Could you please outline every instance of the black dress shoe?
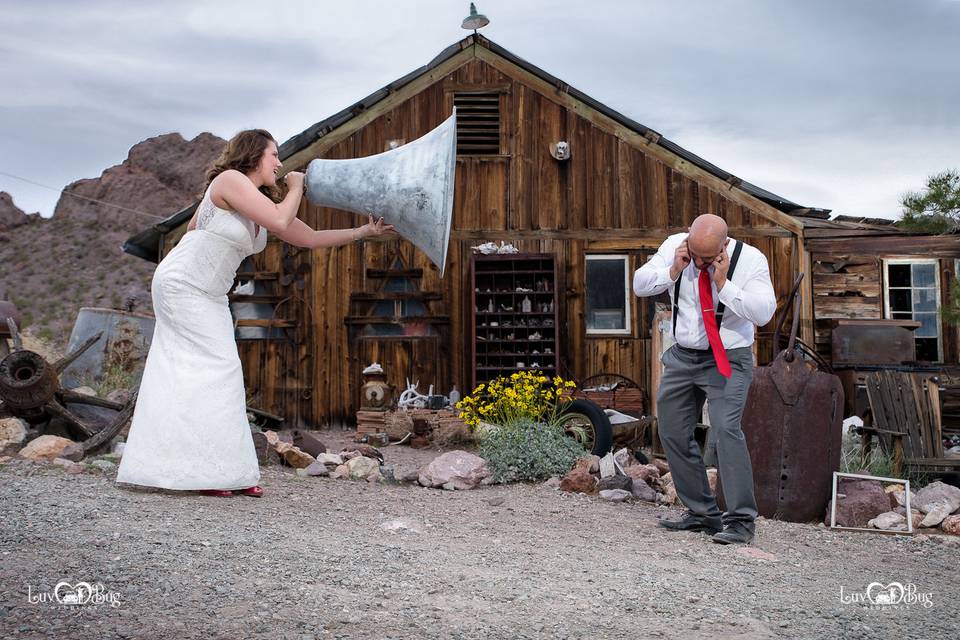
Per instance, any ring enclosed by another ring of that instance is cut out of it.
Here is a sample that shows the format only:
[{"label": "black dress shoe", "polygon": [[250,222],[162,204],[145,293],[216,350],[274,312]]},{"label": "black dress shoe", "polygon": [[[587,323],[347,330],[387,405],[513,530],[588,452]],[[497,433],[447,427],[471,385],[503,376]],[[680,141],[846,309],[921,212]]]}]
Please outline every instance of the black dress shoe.
[{"label": "black dress shoe", "polygon": [[669,530],[680,531],[698,531],[707,533],[713,535],[720,532],[722,525],[720,517],[710,518],[696,515],[686,511],[684,517],[679,520],[660,520],[658,525]]},{"label": "black dress shoe", "polygon": [[754,534],[753,530],[746,524],[738,522],[734,522],[724,527],[723,531],[712,536],[712,541],[721,544],[733,544],[737,543],[746,544],[752,541]]}]

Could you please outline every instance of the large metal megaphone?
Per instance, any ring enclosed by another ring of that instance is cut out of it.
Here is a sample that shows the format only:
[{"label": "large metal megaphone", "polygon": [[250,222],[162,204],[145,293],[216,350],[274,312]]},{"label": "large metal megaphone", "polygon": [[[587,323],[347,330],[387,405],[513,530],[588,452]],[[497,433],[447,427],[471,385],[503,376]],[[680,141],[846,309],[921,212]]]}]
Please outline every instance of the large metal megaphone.
[{"label": "large metal megaphone", "polygon": [[444,123],[417,140],[383,153],[358,159],[337,160],[317,159],[310,161],[306,171],[306,193],[310,202],[317,205],[384,217],[385,223],[394,225],[397,232],[424,252],[439,269],[442,278],[445,266],[452,218],[456,153],[456,110]]}]

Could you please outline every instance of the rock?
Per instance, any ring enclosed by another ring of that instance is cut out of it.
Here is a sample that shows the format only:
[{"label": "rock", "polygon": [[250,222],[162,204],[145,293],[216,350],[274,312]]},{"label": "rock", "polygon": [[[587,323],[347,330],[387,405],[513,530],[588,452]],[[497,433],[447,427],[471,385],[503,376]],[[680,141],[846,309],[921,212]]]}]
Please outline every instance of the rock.
[{"label": "rock", "polygon": [[251,435],[254,445],[259,465],[267,465],[275,462],[279,464],[279,457],[273,445],[271,445],[265,433],[257,431],[251,431]]},{"label": "rock", "polygon": [[74,393],[82,394],[83,395],[96,397],[97,395],[95,390],[88,386],[80,386],[75,388],[71,389]]},{"label": "rock", "polygon": [[80,461],[85,457],[86,452],[82,444],[73,441],[62,450],[59,457],[67,459],[76,462]]},{"label": "rock", "polygon": [[659,458],[655,458],[650,462],[660,471],[660,475],[663,476],[671,472],[670,471],[669,465],[666,460]]},{"label": "rock", "polygon": [[347,461],[345,464],[349,471],[349,477],[354,480],[361,480],[366,479],[372,474],[380,475],[380,467],[378,461],[364,456],[358,456]]},{"label": "rock", "polygon": [[50,461],[58,457],[64,457],[61,455],[68,446],[78,444],[69,439],[57,436],[49,435],[41,435],[28,443],[24,448],[19,451],[18,455],[23,458],[31,460],[41,460]]},{"label": "rock", "polygon": [[947,517],[940,523],[940,527],[945,533],[960,536],[960,515],[952,515]]},{"label": "rock", "polygon": [[293,467],[298,468],[305,468],[310,466],[315,460],[313,457],[299,449],[299,448],[288,443],[279,443],[282,445],[287,445],[282,454],[285,461]]},{"label": "rock", "polygon": [[906,530],[906,520],[905,516],[892,511],[883,513],[868,521],[868,527],[885,530]]},{"label": "rock", "polygon": [[327,446],[315,435],[307,431],[299,429],[294,429],[291,433],[292,439],[292,443],[303,451],[316,458],[320,454],[328,452]]},{"label": "rock", "polygon": [[337,467],[334,471],[330,473],[330,478],[333,479],[347,478],[350,476],[350,472],[349,467],[345,464],[344,464]]},{"label": "rock", "polygon": [[497,497],[491,498],[486,501],[490,506],[494,507],[498,507],[504,504],[505,498],[499,496]]},{"label": "rock", "polygon": [[559,489],[563,491],[589,494],[595,492],[597,485],[597,479],[588,472],[582,469],[573,469],[560,481]]},{"label": "rock", "polygon": [[[631,492],[619,489],[608,489],[599,491],[599,496],[603,499],[613,502],[623,502],[632,498]],[[626,476],[617,476],[621,478]]]},{"label": "rock", "polygon": [[629,467],[625,469],[626,474],[631,478],[641,480],[651,487],[655,488],[662,488],[661,477],[660,470],[653,464],[644,465],[638,464]]},{"label": "rock", "polygon": [[599,470],[600,457],[595,455],[587,455],[589,456],[582,457],[576,460],[572,469],[580,469],[585,471],[588,473],[597,473]]},{"label": "rock", "polygon": [[328,453],[322,453],[316,457],[316,461],[322,464],[329,466],[336,467],[344,463],[343,459],[340,455]]},{"label": "rock", "polygon": [[633,479],[625,475],[615,475],[600,479],[597,488],[599,491],[612,490],[620,490],[628,492],[632,490]]},{"label": "rock", "polygon": [[[894,508],[898,506],[905,506],[906,500],[906,495],[903,485],[894,485],[893,490],[889,491],[888,494],[891,498],[892,502],[891,506]],[[911,491],[910,495],[911,509],[917,508],[917,497],[915,492]]]},{"label": "rock", "polygon": [[84,466],[74,461],[63,458],[56,458],[51,462],[55,465],[64,468],[65,471],[70,471],[75,468],[77,469],[76,473],[82,472]]},{"label": "rock", "polygon": [[12,196],[8,192],[0,191],[0,231],[7,231],[21,225],[27,224],[32,220],[31,215],[39,218],[39,213],[29,214],[26,213],[14,204]]},{"label": "rock", "polygon": [[0,419],[0,450],[4,449],[8,446],[15,446],[19,447],[26,439],[27,431],[27,423],[20,419],[15,417]]},{"label": "rock", "polygon": [[132,394],[130,390],[124,389],[116,389],[111,391],[106,395],[106,399],[110,401],[126,405],[129,401]]},{"label": "rock", "polygon": [[612,452],[600,459],[600,479],[610,477],[616,474],[616,467]]},{"label": "rock", "polygon": [[[867,528],[869,521],[881,514],[890,511],[890,500],[879,481],[854,478],[839,478],[838,497],[836,513],[836,526]],[[829,526],[832,506],[832,500],[827,506],[824,521],[825,526]]]},{"label": "rock", "polygon": [[[960,489],[936,480],[917,492],[915,506],[926,515],[920,526],[932,527],[940,524],[947,516],[960,509]],[[910,506],[914,506],[913,500]]]},{"label": "rock", "polygon": [[555,476],[550,478],[543,482],[544,486],[554,489],[559,489],[561,483],[561,479]]},{"label": "rock", "polygon": [[376,460],[381,463],[384,461],[382,452],[376,448],[372,446],[364,444],[359,444],[343,450],[340,455],[345,460],[355,457],[359,455]]},{"label": "rock", "polygon": [[308,477],[311,475],[307,472],[307,468],[299,468],[295,469],[295,475],[299,477]]},{"label": "rock", "polygon": [[378,483],[386,481],[385,477],[378,469],[373,472],[366,477],[366,481],[370,483]]},{"label": "rock", "polygon": [[417,483],[419,480],[420,473],[419,469],[413,468],[401,468],[399,472],[395,472],[395,476],[400,483]]},{"label": "rock", "polygon": [[471,453],[459,449],[442,454],[420,471],[419,482],[422,486],[438,487],[451,482],[458,489],[471,489],[479,485],[482,480],[491,476],[485,460]]},{"label": "rock", "polygon": [[1,456],[0,457],[0,465],[5,464],[13,459],[13,457],[8,455],[3,455]]},{"label": "rock", "polygon": [[625,447],[618,450],[614,453],[614,459],[624,471],[629,467],[640,464],[635,457],[632,451]]},{"label": "rock", "polygon": [[397,482],[394,466],[390,465],[381,465],[380,472],[383,481],[390,484],[396,484]]},{"label": "rock", "polygon": [[327,465],[317,460],[304,469],[306,475],[313,476],[326,476],[331,475]]},{"label": "rock", "polygon": [[116,464],[107,460],[97,459],[89,463],[92,466],[107,474],[113,473],[117,468]]},{"label": "rock", "polygon": [[112,447],[112,453],[116,454],[122,457],[125,446],[125,442],[120,441],[114,443]]},{"label": "rock", "polygon": [[278,434],[275,431],[269,430],[263,432],[264,436],[266,437],[267,441],[272,447],[276,447],[280,441]]},{"label": "rock", "polygon": [[656,502],[657,492],[643,480],[638,478],[632,480],[631,492],[634,498],[649,502]]},{"label": "rock", "polygon": [[932,508],[931,510],[926,513],[920,523],[920,527],[937,527],[944,519],[951,514],[946,505],[941,504]]}]

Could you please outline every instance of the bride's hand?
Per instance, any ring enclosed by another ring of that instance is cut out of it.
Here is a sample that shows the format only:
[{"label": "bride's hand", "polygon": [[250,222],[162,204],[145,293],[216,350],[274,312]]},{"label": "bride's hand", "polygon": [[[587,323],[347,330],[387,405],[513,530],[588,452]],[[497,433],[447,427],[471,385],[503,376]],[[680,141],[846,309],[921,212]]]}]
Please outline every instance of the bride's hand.
[{"label": "bride's hand", "polygon": [[376,222],[372,214],[368,214],[369,222],[361,228],[361,235],[366,238],[387,239],[391,239],[399,237],[393,225],[385,224],[382,216]]}]

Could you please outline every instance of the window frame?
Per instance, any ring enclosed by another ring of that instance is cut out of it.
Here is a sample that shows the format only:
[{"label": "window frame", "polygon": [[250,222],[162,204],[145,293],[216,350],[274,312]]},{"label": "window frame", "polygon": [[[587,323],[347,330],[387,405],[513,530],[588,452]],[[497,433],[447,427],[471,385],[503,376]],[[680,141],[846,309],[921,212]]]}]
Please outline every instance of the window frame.
[{"label": "window frame", "polygon": [[[882,259],[883,267],[883,300],[884,318],[892,319],[890,286],[889,265],[916,264],[929,264],[934,266],[934,284],[935,298],[937,302],[937,309],[935,313],[937,328],[937,363],[942,363],[944,359],[943,322],[939,311],[941,303],[941,284],[940,261],[935,258],[888,258]],[[911,281],[910,292],[919,288],[913,286]],[[906,287],[894,287],[894,289],[903,289]]]},{"label": "window frame", "polygon": [[[584,317],[586,335],[593,337],[611,336],[620,337],[632,337],[634,333],[632,304],[631,295],[632,291],[631,264],[631,253],[604,253],[602,254],[585,254],[584,277]],[[592,260],[603,260],[622,260],[624,265],[624,315],[625,329],[590,329],[590,319],[587,306],[587,263]]]}]

